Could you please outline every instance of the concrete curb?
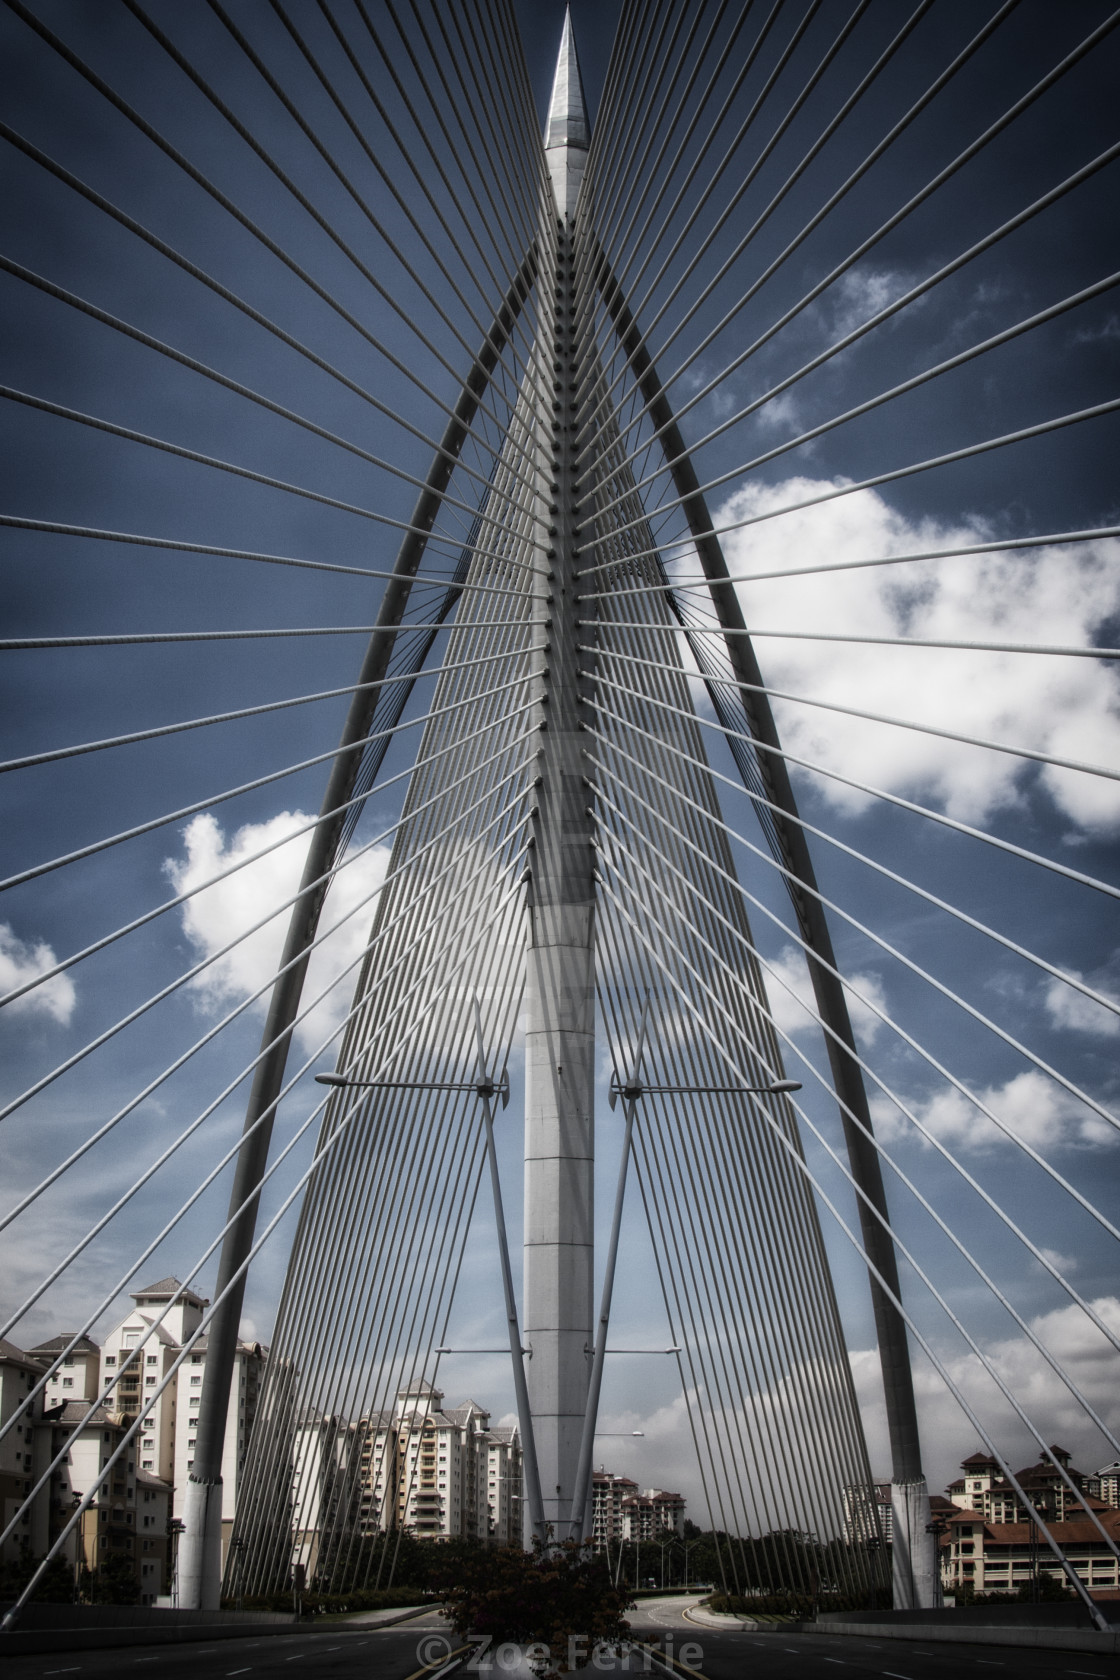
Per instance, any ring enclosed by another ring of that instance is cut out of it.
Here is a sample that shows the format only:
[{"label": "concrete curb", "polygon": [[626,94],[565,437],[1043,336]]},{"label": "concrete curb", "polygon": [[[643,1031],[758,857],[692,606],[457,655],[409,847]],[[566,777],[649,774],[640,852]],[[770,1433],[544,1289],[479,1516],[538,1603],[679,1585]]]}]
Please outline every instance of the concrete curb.
[{"label": "concrete curb", "polygon": [[864,1623],[836,1622],[823,1618],[811,1623],[786,1624],[787,1631],[852,1636],[873,1640],[887,1639],[912,1641],[1076,1650],[1104,1655],[1120,1654],[1120,1632],[1104,1633],[1094,1629],[1047,1627],[965,1625],[954,1627],[937,1624],[910,1623],[895,1625],[873,1622]]},{"label": "concrete curb", "polygon": [[372,1628],[393,1626],[426,1614],[437,1612],[443,1608],[442,1602],[430,1602],[417,1607],[380,1612],[376,1611],[345,1613],[345,1623],[332,1621],[331,1626],[345,1626]]},{"label": "concrete curb", "polygon": [[698,1627],[728,1631],[756,1631],[760,1628],[791,1625],[787,1623],[764,1622],[730,1613],[722,1613],[705,1610],[695,1606],[682,1611],[683,1618]]}]

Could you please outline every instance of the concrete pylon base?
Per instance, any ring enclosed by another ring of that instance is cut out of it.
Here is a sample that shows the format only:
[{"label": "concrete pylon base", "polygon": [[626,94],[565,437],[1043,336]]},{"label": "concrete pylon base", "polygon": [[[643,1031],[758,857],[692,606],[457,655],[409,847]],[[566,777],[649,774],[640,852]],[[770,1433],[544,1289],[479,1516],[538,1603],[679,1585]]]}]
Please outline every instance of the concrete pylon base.
[{"label": "concrete pylon base", "polygon": [[936,1537],[927,1531],[931,1520],[928,1487],[924,1479],[892,1483],[892,1513],[893,1517],[892,1572],[893,1605],[896,1610],[929,1609],[940,1607],[941,1599]]},{"label": "concrete pylon base", "polygon": [[221,1481],[204,1483],[188,1479],[184,1508],[184,1530],[180,1539],[178,1554],[179,1605],[183,1609],[217,1610],[220,1606],[221,1580],[223,1488]]}]

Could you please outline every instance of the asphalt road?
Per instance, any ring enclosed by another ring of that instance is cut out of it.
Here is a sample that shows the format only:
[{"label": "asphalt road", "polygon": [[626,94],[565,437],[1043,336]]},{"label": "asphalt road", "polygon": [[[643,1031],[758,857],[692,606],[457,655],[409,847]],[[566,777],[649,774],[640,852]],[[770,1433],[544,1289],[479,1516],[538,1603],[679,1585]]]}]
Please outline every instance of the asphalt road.
[{"label": "asphalt road", "polygon": [[[628,1616],[637,1638],[655,1632],[661,1636],[666,1652],[704,1675],[706,1680],[862,1680],[996,1680],[1024,1675],[1040,1680],[1056,1677],[1094,1677],[1098,1680],[1119,1680],[1120,1664],[1114,1657],[1098,1658],[1071,1652],[987,1645],[941,1645],[894,1639],[878,1641],[841,1635],[788,1633],[778,1624],[768,1632],[732,1632],[697,1626],[683,1616],[687,1600],[648,1600]],[[699,1660],[684,1650],[688,1641],[703,1648]]]},{"label": "asphalt road", "polygon": [[[294,1680],[301,1674],[341,1680],[507,1680],[506,1650],[446,1666],[459,1643],[439,1616],[431,1614],[391,1628],[338,1623],[328,1631],[185,1644],[16,1657],[4,1662],[4,1680],[38,1680],[42,1677],[129,1680],[143,1669],[163,1680]],[[673,1659],[677,1680],[690,1680],[690,1672],[714,1680],[929,1680],[998,1680],[998,1676],[1080,1677],[1084,1680],[1119,1680],[1120,1661],[1066,1652],[1014,1647],[956,1645],[940,1647],[902,1640],[877,1641],[840,1636],[718,1630],[694,1625],[682,1614],[690,1599],[648,1601],[628,1616],[638,1641],[656,1634]],[[609,1657],[587,1670],[587,1678],[642,1673],[645,1659],[633,1652],[626,1663]],[[664,1676],[665,1668],[655,1662],[651,1673]]]}]

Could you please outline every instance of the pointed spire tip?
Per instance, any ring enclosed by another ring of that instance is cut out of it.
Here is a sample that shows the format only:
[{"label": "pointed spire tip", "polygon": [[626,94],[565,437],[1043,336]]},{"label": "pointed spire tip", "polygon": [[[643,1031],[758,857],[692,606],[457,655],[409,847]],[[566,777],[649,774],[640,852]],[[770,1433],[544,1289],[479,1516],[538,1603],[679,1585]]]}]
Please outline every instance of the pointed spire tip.
[{"label": "pointed spire tip", "polygon": [[590,130],[569,8],[567,6],[554,79],[545,139],[546,153],[558,209],[562,215],[571,215],[574,210],[590,144]]}]

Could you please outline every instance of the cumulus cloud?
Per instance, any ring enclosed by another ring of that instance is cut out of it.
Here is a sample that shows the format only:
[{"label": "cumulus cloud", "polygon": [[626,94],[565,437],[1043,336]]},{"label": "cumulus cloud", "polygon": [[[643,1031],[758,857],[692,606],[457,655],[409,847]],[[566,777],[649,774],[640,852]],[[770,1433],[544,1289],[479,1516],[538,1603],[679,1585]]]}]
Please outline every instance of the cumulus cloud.
[{"label": "cumulus cloud", "polygon": [[[739,586],[748,624],[766,629],[956,641],[998,641],[1090,646],[1120,607],[1120,542],[1110,540],[1060,548],[982,554],[918,565],[775,579]],[[759,639],[759,655],[768,683],[791,693],[1078,760],[1108,764],[1120,763],[1120,697],[1114,671],[1089,659]],[[1088,775],[1031,764],[930,736],[782,701],[775,703],[785,744],[792,752],[861,781],[940,805],[956,817],[976,822],[1017,802],[1027,781],[1037,776],[1063,814],[1086,831],[1108,832],[1120,825],[1120,784]],[[909,520],[868,489],[732,532],[724,539],[732,572],[749,573],[963,546],[990,539],[990,532],[975,521]],[[794,477],[775,485],[754,484],[736,493],[718,510],[717,526],[745,519],[828,492],[848,481]],[[863,809],[868,801],[848,788],[814,779],[825,798],[849,810]]]},{"label": "cumulus cloud", "polygon": [[[1058,1147],[1093,1146],[1116,1142],[1116,1130],[1040,1071],[1030,1068],[1001,1084],[977,1090],[980,1100],[1005,1124],[1011,1138],[954,1087],[947,1085],[925,1098],[910,1102],[909,1108],[928,1130],[954,1152],[985,1153],[995,1148],[1010,1146],[1016,1138],[1043,1153]],[[921,1136],[889,1100],[881,1096],[872,1099],[872,1114],[877,1130],[886,1142]]]},{"label": "cumulus cloud", "polygon": [[[791,1036],[816,1028],[816,1007],[805,956],[797,947],[788,944],[770,965],[773,972],[764,974],[772,1014],[778,1027]],[[886,1012],[887,1004],[881,981],[874,973],[853,974],[845,984],[853,1027],[865,1043],[873,1042],[884,1024],[867,1002]]]},{"label": "cumulus cloud", "polygon": [[[1112,1037],[1120,1034],[1120,1016],[1056,978],[1052,978],[1047,986],[1044,998],[1044,1005],[1052,1023],[1057,1027],[1095,1035]],[[1098,983],[1094,988],[1108,997],[1114,995]],[[1084,976],[1072,970],[1075,979],[1084,980]]]},{"label": "cumulus cloud", "polygon": [[[984,1342],[985,1354],[1047,1442],[1057,1442],[1071,1451],[1077,1468],[1091,1472],[1116,1456],[1069,1390],[1022,1333]],[[1120,1396],[1115,1379],[1116,1350],[1075,1303],[1028,1319],[1032,1330],[1059,1361],[1114,1434],[1120,1427]],[[937,1373],[919,1352],[915,1359],[915,1385],[931,1491],[939,1491],[957,1474],[960,1461],[982,1445],[958,1404]],[[950,1377],[976,1411],[996,1446],[1010,1458],[1012,1471],[1038,1460],[1041,1452],[972,1352],[940,1353]],[[853,1352],[851,1360],[875,1471],[889,1468],[881,1376],[876,1350]],[[1094,1309],[1114,1333],[1120,1333],[1120,1300],[1110,1295],[1091,1302]]]},{"label": "cumulus cloud", "polygon": [[[179,893],[203,886],[181,909],[182,929],[199,957],[210,956],[275,910],[273,918],[206,969],[191,984],[197,1000],[207,1011],[217,1011],[250,995],[269,982],[279,963],[290,912],[278,910],[297,892],[310,835],[296,832],[313,820],[303,811],[283,812],[263,823],[245,825],[229,837],[210,813],[194,817],[182,834],[184,855],[166,860],[165,870]],[[310,1001],[356,962],[367,940],[375,906],[370,898],[385,877],[390,853],[388,846],[376,846],[334,878],[323,915],[321,931],[342,922],[313,952],[303,995]],[[356,974],[354,969],[296,1029],[304,1050],[314,1049],[347,1014]],[[278,841],[276,848],[210,886],[202,884]],[[267,1004],[267,993],[255,1006],[262,1012]]]},{"label": "cumulus cloud", "polygon": [[[829,294],[828,301],[833,305],[835,330],[845,335],[872,317],[907,290],[912,282],[900,272],[858,266],[843,275]],[[925,300],[917,300],[916,308]]]},{"label": "cumulus cloud", "polygon": [[[31,982],[54,967],[58,960],[52,947],[44,941],[24,941],[16,935],[10,924],[3,922],[0,926],[0,996]],[[76,1001],[75,988],[68,974],[61,974],[43,982],[6,1006],[13,1016],[47,1019],[64,1026],[69,1023]]]}]

